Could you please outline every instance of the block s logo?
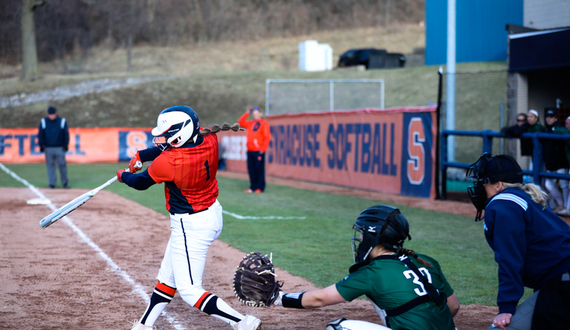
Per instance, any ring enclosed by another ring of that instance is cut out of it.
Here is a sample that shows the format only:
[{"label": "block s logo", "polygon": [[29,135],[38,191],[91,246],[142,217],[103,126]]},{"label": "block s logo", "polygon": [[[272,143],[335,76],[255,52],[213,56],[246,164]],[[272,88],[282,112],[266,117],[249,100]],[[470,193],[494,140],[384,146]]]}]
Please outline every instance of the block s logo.
[{"label": "block s logo", "polygon": [[407,150],[408,154],[407,167],[407,176],[410,183],[418,185],[423,182],[425,175],[425,151],[424,146],[426,139],[426,135],[422,121],[420,118],[413,118],[409,121],[408,128],[408,141]]},{"label": "block s logo", "polygon": [[435,160],[434,137],[437,129],[434,125],[435,112],[423,112],[419,113],[403,113],[402,151],[401,168],[401,194],[411,196],[433,198],[435,194],[434,176]]}]

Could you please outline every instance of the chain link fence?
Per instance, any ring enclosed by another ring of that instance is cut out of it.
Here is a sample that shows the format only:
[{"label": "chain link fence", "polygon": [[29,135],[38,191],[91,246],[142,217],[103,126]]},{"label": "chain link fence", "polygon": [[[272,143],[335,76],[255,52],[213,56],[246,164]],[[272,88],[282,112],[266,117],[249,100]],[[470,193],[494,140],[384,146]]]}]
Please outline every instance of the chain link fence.
[{"label": "chain link fence", "polygon": [[384,81],[380,79],[267,79],[266,84],[266,115],[323,111],[350,110],[356,109],[369,108],[384,109]]}]

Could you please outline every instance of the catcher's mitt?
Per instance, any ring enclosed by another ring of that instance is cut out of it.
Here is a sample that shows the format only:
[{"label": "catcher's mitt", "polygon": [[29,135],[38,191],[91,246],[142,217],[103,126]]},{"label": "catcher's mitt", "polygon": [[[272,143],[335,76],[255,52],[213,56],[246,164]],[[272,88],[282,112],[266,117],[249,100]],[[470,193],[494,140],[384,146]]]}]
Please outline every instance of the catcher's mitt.
[{"label": "catcher's mitt", "polygon": [[274,266],[269,258],[259,252],[251,252],[242,259],[235,272],[233,282],[234,293],[241,302],[249,306],[256,307],[270,307],[278,297],[280,289],[283,284],[275,280],[275,273]]}]

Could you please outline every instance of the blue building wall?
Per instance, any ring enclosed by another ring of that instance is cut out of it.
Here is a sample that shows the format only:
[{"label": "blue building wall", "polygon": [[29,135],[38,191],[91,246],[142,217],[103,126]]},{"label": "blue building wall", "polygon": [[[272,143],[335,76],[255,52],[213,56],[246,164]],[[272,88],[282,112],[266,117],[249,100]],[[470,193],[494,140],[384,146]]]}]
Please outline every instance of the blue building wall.
[{"label": "blue building wall", "polygon": [[[507,59],[507,33],[505,28],[507,24],[523,25],[523,0],[456,0],[456,62],[470,62],[501,61]],[[426,65],[445,64],[447,55],[447,0],[426,0]]]}]

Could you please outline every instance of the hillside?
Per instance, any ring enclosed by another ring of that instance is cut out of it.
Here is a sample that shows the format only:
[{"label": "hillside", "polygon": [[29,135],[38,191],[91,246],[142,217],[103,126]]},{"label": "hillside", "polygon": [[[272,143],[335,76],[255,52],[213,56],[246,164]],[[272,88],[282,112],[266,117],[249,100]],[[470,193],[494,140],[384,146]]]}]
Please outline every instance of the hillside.
[{"label": "hillside", "polygon": [[[411,53],[425,45],[425,32],[423,27],[418,25],[402,25],[389,28],[367,28],[324,32],[306,36],[268,39],[249,42],[228,42],[210,43],[195,47],[154,48],[150,47],[135,47],[133,54],[133,72],[126,73],[126,54],[124,50],[110,51],[104,48],[96,50],[84,61],[72,68],[77,74],[60,75],[60,62],[41,63],[42,79],[31,83],[22,83],[15,77],[0,80],[0,98],[48,90],[89,80],[147,77],[161,77],[156,81],[102,93],[49,102],[44,101],[22,106],[11,106],[0,110],[0,127],[35,127],[49,104],[56,106],[72,125],[78,127],[113,126],[118,124],[126,126],[149,126],[153,124],[156,115],[162,108],[175,104],[189,104],[197,110],[205,124],[221,121],[231,121],[247,107],[264,103],[265,93],[265,80],[272,78],[380,78],[396,76],[399,70],[375,70],[366,72],[336,71],[311,73],[298,71],[298,43],[304,40],[313,40],[330,44],[333,49],[335,65],[339,55],[350,48],[365,47],[384,48],[391,52]],[[4,76],[12,75],[20,68],[3,66],[1,71]],[[387,106],[401,105],[397,95],[392,101],[387,102]],[[420,68],[423,75],[436,69]]]},{"label": "hillside", "polygon": [[[58,62],[41,64],[42,79],[31,83],[23,83],[14,77],[0,80],[0,97],[20,96],[88,81],[104,79],[118,80],[151,78],[155,80],[108,91],[61,99],[56,101],[45,100],[21,106],[0,107],[0,127],[35,127],[49,105],[54,105],[73,127],[147,127],[154,126],[157,114],[166,107],[178,104],[189,105],[197,111],[203,125],[226,122],[235,122],[247,107],[265,104],[265,79],[345,78],[385,80],[385,107],[422,106],[436,102],[438,86],[438,66],[408,66],[396,69],[359,71],[349,70],[336,70],[325,72],[298,72],[298,42],[305,40],[316,40],[320,43],[329,43],[333,49],[335,63],[341,53],[351,48],[366,47],[384,48],[391,52],[400,52],[409,55],[426,44],[424,27],[414,24],[396,26],[386,29],[381,27],[325,32],[299,37],[266,39],[249,42],[230,42],[210,43],[197,47],[156,48],[140,47],[134,49],[133,72],[125,73],[126,57],[124,49],[113,52],[103,49],[97,50],[75,68],[76,74],[61,75]],[[479,75],[468,74],[457,78],[457,129],[500,129],[500,104],[506,97],[506,63],[493,63],[467,63],[457,65],[458,72],[496,71],[491,76],[473,79]],[[459,158],[465,152],[479,152],[479,148],[473,149],[471,142],[459,140]],[[17,72],[18,68],[3,66],[2,73]],[[470,147],[461,149],[462,143]]]}]

